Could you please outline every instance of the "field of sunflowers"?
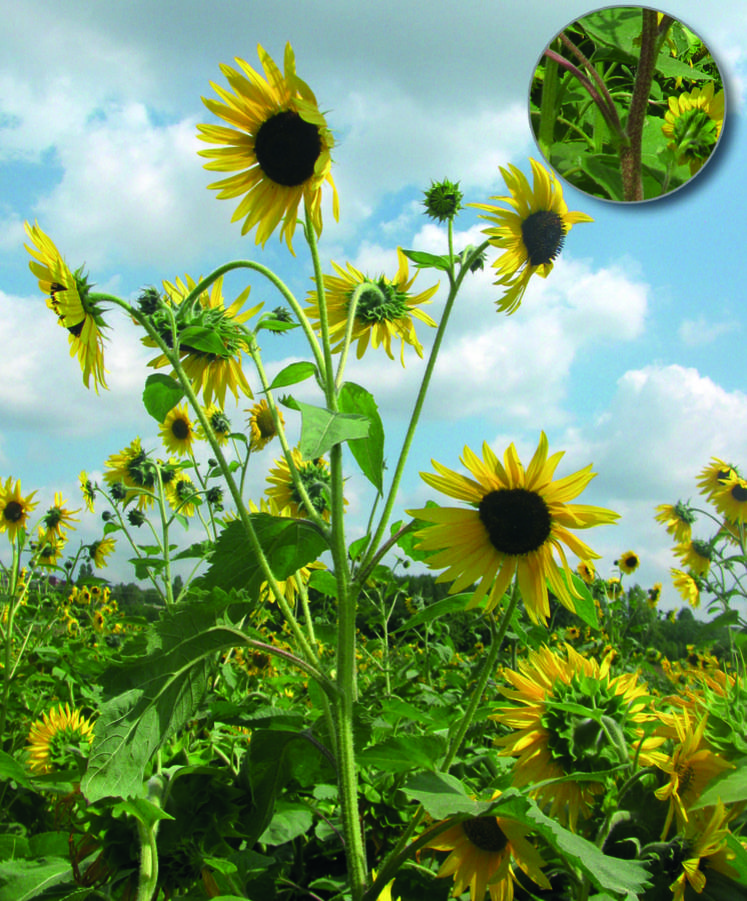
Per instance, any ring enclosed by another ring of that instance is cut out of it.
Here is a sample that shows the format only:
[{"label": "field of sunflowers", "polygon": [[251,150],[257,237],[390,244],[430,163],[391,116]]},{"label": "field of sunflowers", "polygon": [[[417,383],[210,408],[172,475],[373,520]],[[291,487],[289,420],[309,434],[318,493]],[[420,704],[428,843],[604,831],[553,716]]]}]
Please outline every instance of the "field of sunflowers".
[{"label": "field of sunflowers", "polygon": [[[592,218],[566,207],[559,178],[536,160],[501,170],[506,193],[475,205],[486,224],[480,245],[454,248],[453,225],[464,199],[458,183],[442,180],[425,190],[424,213],[448,228],[449,251],[441,255],[399,248],[396,275],[370,277],[349,264],[324,274],[319,257],[323,191],[337,196],[331,168],[334,138],[287,45],[282,71],[260,46],[261,71],[240,60],[205,106],[224,123],[197,126],[218,198],[237,202],[232,218],[262,246],[278,233],[290,249],[301,233],[313,265],[314,288],[302,302],[272,270],[253,260],[228,261],[200,280],[187,276],[142,290],[135,301],[96,291],[82,267],[73,269],[39,223],[26,223],[31,270],[90,388],[106,390],[105,352],[112,311],[137,323],[154,355],[142,397],[154,430],[107,458],[100,481],[80,473],[81,495],[41,509],[32,490],[10,474],[0,487],[0,808],[0,901],[214,899],[221,901],[415,901],[419,899],[610,901],[730,901],[747,897],[747,694],[744,659],[747,484],[736,462],[712,458],[694,476],[699,502],[662,503],[652,514],[672,538],[681,567],[671,574],[685,605],[669,617],[658,609],[662,585],[637,585],[638,551],[621,551],[613,580],[596,575],[593,528],[616,521],[617,513],[579,500],[594,475],[591,465],[570,474],[541,432],[531,459],[522,461],[513,443],[500,456],[486,443],[421,474],[434,498],[419,509],[399,510],[397,495],[453,305],[465,280],[485,265],[495,268],[498,314],[517,316],[530,279],[549,276],[571,228]],[[415,327],[437,329],[401,448],[384,452],[385,418],[369,388],[344,379],[348,353],[424,351]],[[377,492],[365,535],[351,542],[346,533],[346,474],[355,469]],[[258,335],[302,331],[309,353],[268,378]],[[133,578],[148,587],[146,604],[101,575],[115,544],[130,547]],[[231,271],[276,289],[280,304],[270,312],[247,304],[249,288],[228,303],[222,280]],[[262,498],[247,498],[245,475],[256,454],[276,453]],[[241,425],[225,414],[226,395],[252,397],[245,366],[261,389]],[[449,290],[439,322],[422,310],[437,289],[412,285],[435,272]],[[102,521],[101,539],[71,552],[73,530],[89,515]],[[289,391],[312,379],[320,403],[301,402]],[[285,421],[300,423],[300,441],[290,446]]]}]

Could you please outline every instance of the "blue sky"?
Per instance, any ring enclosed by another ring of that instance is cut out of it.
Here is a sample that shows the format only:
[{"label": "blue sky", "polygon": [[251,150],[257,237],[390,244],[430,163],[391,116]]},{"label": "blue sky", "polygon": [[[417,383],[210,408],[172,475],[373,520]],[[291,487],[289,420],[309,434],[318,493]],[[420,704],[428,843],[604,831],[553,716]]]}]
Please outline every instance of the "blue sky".
[{"label": "blue sky", "polygon": [[[459,181],[469,202],[505,192],[497,168],[511,162],[529,172],[528,157],[539,155],[528,124],[527,93],[538,57],[555,32],[594,7],[582,2],[435,3],[424,18],[415,4],[339,2],[203,3],[26,2],[20,7],[1,0],[7,34],[0,70],[0,319],[4,364],[0,393],[0,478],[21,478],[24,492],[36,490],[41,512],[58,489],[78,507],[77,475],[83,469],[100,478],[105,458],[140,435],[146,446],[157,447],[157,428],[139,404],[149,354],[135,329],[113,310],[106,356],[110,392],[86,391],[62,333],[38,293],[23,245],[23,221],[37,219],[74,269],[84,261],[99,289],[131,298],[144,285],[207,272],[228,259],[250,256],[276,269],[302,298],[309,286],[310,264],[298,234],[295,260],[274,236],[262,251],[230,221],[233,205],[217,201],[196,152],[195,123],[214,121],[199,99],[212,94],[209,81],[223,82],[218,66],[239,56],[254,66],[259,42],[280,62],[287,39],[295,49],[299,74],[312,86],[336,136],[334,177],[340,194],[341,222],[335,223],[326,200],[322,263],[349,261],[373,275],[396,272],[396,246],[441,250],[444,232],[422,215],[421,190],[443,175]],[[594,216],[595,223],[575,225],[550,279],[534,280],[517,315],[498,315],[490,272],[471,278],[455,310],[401,496],[398,515],[434,495],[417,476],[433,459],[457,469],[462,448],[488,442],[500,455],[512,440],[526,461],[544,428],[552,451],[566,449],[559,477],[593,462],[597,477],[581,499],[622,513],[619,524],[586,533],[603,574],[613,574],[613,559],[631,547],[643,560],[635,579],[646,587],[661,580],[665,609],[682,603],[669,581],[671,542],[653,518],[655,504],[696,496],[694,477],[714,454],[747,467],[747,414],[743,275],[747,150],[743,113],[747,11],[741,0],[711,6],[684,0],[665,9],[701,35],[721,67],[727,90],[727,119],[718,152],[696,181],[662,201],[628,206],[606,203],[565,187],[567,206]],[[424,367],[411,351],[405,367],[371,351],[348,375],[374,392],[388,430],[387,457],[392,460]],[[351,536],[360,533],[371,498],[362,479],[353,473],[349,483]],[[304,354],[300,340],[265,338],[264,349],[271,372]],[[247,493],[258,499],[274,455],[268,447],[251,471]],[[458,241],[479,241],[480,219],[469,210],[457,221]],[[257,281],[249,301],[273,307],[279,300]],[[100,521],[88,516],[77,533],[86,542],[99,537]],[[119,554],[107,575],[129,579],[125,554]],[[445,295],[441,290],[428,311],[438,319]],[[226,297],[236,296],[246,283],[226,281]],[[422,290],[433,282],[422,273],[414,285]],[[244,402],[230,416],[242,423]]]}]

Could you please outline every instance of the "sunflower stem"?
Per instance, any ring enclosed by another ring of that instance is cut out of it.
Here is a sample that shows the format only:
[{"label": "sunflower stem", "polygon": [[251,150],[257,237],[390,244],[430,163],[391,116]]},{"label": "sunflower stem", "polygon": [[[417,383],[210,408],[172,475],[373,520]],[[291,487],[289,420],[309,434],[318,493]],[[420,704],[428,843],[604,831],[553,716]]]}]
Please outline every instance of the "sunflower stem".
[{"label": "sunflower stem", "polygon": [[304,231],[311,255],[317,294],[324,366],[320,371],[323,381],[328,409],[332,412],[337,412],[337,393],[334,379],[332,378],[333,366],[330,341],[328,315],[324,282],[316,237],[308,205],[306,205],[305,212]]},{"label": "sunflower stem", "polygon": [[455,257],[453,253],[453,222],[450,218],[448,225],[450,256],[450,267],[447,273],[450,285],[450,289],[429,357],[397,463],[385,505],[374,538],[369,544],[360,566],[360,571],[365,571],[376,553],[390,518],[416,429],[422,410],[450,314],[464,278],[472,265],[489,245],[490,241],[485,241],[472,251],[469,257],[463,261],[458,276],[454,275]]}]

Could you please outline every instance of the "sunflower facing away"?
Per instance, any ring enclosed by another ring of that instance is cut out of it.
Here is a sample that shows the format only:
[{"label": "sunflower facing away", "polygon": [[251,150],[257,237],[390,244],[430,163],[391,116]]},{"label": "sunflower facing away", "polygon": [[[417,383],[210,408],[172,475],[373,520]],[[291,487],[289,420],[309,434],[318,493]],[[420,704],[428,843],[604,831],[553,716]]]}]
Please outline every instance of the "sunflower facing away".
[{"label": "sunflower facing away", "polygon": [[691,528],[695,520],[695,516],[687,504],[679,500],[675,505],[661,504],[656,507],[657,513],[655,519],[664,525],[667,533],[673,536],[678,543],[688,542],[691,538]]},{"label": "sunflower facing away", "polygon": [[66,328],[69,335],[70,355],[77,357],[82,370],[84,383],[88,389],[92,375],[96,392],[100,384],[105,388],[102,328],[106,327],[100,308],[90,299],[90,287],[81,268],[72,273],[52,241],[36,223],[32,228],[27,221],[23,226],[34,246],[24,245],[33,258],[29,263],[29,267],[38,280],[40,290],[46,296],[48,308],[54,312],[60,326]]},{"label": "sunflower facing away", "polygon": [[499,311],[511,314],[518,309],[530,279],[535,273],[544,279],[552,271],[554,261],[562,249],[565,237],[574,224],[594,221],[586,213],[569,211],[563,199],[562,188],[558,178],[534,159],[530,159],[534,182],[531,188],[525,175],[516,167],[510,164],[508,170],[501,167],[500,171],[510,192],[508,196],[495,196],[490,198],[510,205],[513,209],[507,210],[493,204],[469,204],[488,213],[479,217],[496,224],[483,230],[492,245],[504,251],[493,264],[499,276],[495,284],[505,287],[505,293],[497,303]]},{"label": "sunflower facing away", "polygon": [[[654,716],[647,712],[650,702],[646,686],[637,683],[638,673],[624,673],[614,677],[610,676],[611,654],[600,663],[593,658],[582,656],[566,643],[563,656],[544,645],[519,662],[517,671],[503,669],[502,676],[510,685],[498,689],[511,703],[490,717],[513,731],[496,742],[504,754],[517,757],[513,771],[513,783],[517,786],[530,785],[576,773],[590,773],[589,781],[551,783],[530,791],[542,805],[549,805],[549,814],[574,831],[579,817],[589,817],[596,797],[605,792],[605,773],[612,767],[626,762],[620,756],[623,745],[631,756],[637,752],[640,764],[647,767],[665,758],[653,750],[664,742],[663,738],[643,738],[642,726]],[[590,716],[568,712],[569,705],[590,710]],[[619,747],[608,735],[613,725],[621,739]],[[599,724],[600,710],[606,719],[606,730]]]},{"label": "sunflower facing away", "polygon": [[0,532],[6,531],[11,542],[15,541],[18,533],[21,529],[26,529],[29,513],[36,507],[38,502],[32,500],[37,491],[33,491],[25,497],[22,496],[20,478],[13,487],[11,476],[9,477],[4,486],[0,480]]},{"label": "sunflower facing away", "polygon": [[694,608],[700,607],[700,593],[698,584],[691,574],[671,567],[670,572],[674,586],[683,598],[686,601]]},{"label": "sunflower facing away", "polygon": [[526,837],[527,828],[508,817],[496,816],[481,816],[460,821],[426,844],[426,848],[451,852],[439,869],[437,877],[454,876],[453,897],[458,897],[469,888],[471,901],[482,901],[487,890],[491,901],[512,901],[514,894],[514,862],[535,883],[545,889],[550,889],[550,883],[540,868],[545,864],[539,853]]},{"label": "sunflower facing away", "polygon": [[670,140],[668,147],[677,154],[677,165],[688,164],[691,176],[697,173],[714,149],[720,136],[725,112],[725,95],[723,89],[714,94],[714,84],[709,81],[703,88],[695,87],[692,91],[669,97],[662,133]]},{"label": "sunflower facing away", "polygon": [[[197,303],[188,308],[184,301],[198,283],[188,275],[183,279],[177,278],[174,283],[163,281],[167,301],[175,311],[175,317],[180,338],[179,350],[184,370],[196,393],[202,392],[205,404],[209,405],[214,397],[219,407],[224,408],[227,388],[238,401],[239,391],[251,398],[252,393],[242,369],[241,355],[248,349],[247,338],[241,326],[261,309],[261,303],[244,312],[240,312],[248,297],[250,288],[246,288],[230,307],[225,307],[222,291],[222,276],[215,280],[210,287],[199,295]],[[153,317],[153,324],[167,345],[172,346],[172,326],[170,313],[166,311],[160,318]],[[169,365],[168,359],[162,354],[149,362],[149,366],[157,368]],[[152,338],[146,337],[141,340],[145,346],[156,346]]]},{"label": "sunflower facing away", "polygon": [[[543,432],[532,460],[525,471],[513,444],[505,451],[503,465],[485,442],[482,461],[466,446],[461,461],[471,473],[471,479],[432,461],[438,474],[420,473],[426,483],[451,497],[468,502],[469,507],[431,507],[407,511],[411,516],[433,525],[416,533],[422,549],[436,552],[427,561],[431,568],[447,568],[436,581],[454,581],[449,593],[463,591],[475,582],[480,582],[468,606],[475,607],[489,594],[486,613],[498,604],[515,574],[527,612],[534,623],[546,622],[550,612],[546,579],[553,592],[568,609],[575,611],[573,581],[562,543],[583,561],[600,557],[569,530],[614,522],[619,515],[604,508],[567,503],[583,491],[593,477],[591,466],[558,480],[553,480],[553,474],[564,452],[559,452],[548,458],[548,442]],[[554,558],[555,551],[560,557],[565,575],[565,581]]]},{"label": "sunflower facing away", "polygon": [[[416,336],[413,317],[432,327],[437,323],[417,306],[428,302],[438,289],[438,284],[417,295],[408,294],[416,277],[409,278],[409,262],[401,248],[397,248],[399,267],[394,280],[383,276],[371,280],[348,262],[346,270],[332,262],[337,275],[323,275],[330,336],[334,352],[339,352],[343,347],[351,301],[354,293],[358,293],[351,343],[357,342],[356,356],[360,359],[370,343],[373,347],[383,346],[389,358],[393,359],[392,340],[401,342],[401,362],[404,367],[404,344],[410,344],[422,359],[423,349]],[[320,322],[319,300],[316,290],[309,293],[310,306],[305,311],[318,330]]]},{"label": "sunflower facing away", "polygon": [[79,762],[78,755],[87,756],[93,737],[93,724],[66,703],[50,710],[32,724],[28,738],[29,767],[33,772],[41,774],[49,773],[56,769],[67,769]]},{"label": "sunflower facing away", "polygon": [[[291,453],[294,466],[316,512],[328,522],[330,515],[329,501],[330,491],[330,476],[327,462],[322,458],[311,460],[303,460],[298,449],[294,448]],[[302,497],[294,483],[287,460],[283,457],[275,462],[274,468],[270,470],[267,480],[271,486],[266,491],[267,496],[275,503],[280,510],[288,510],[288,515],[297,518],[305,518],[309,515]]]},{"label": "sunflower facing away", "polygon": [[338,196],[331,174],[333,138],[310,87],[296,75],[294,51],[286,44],[283,74],[264,49],[258,45],[258,55],[264,71],[264,78],[244,61],[236,57],[241,72],[222,64],[221,71],[228,81],[231,91],[210,83],[222,101],[202,98],[206,108],[230,125],[198,125],[198,139],[219,146],[200,151],[200,155],[210,160],[205,166],[207,170],[236,173],[207,187],[219,190],[218,199],[242,198],[232,217],[232,221],[243,219],[242,235],[257,226],[256,243],[263,245],[281,221],[280,238],[285,237],[291,251],[299,204],[303,201],[317,235],[322,231],[321,197],[324,181],[333,188],[333,215],[338,219]]}]

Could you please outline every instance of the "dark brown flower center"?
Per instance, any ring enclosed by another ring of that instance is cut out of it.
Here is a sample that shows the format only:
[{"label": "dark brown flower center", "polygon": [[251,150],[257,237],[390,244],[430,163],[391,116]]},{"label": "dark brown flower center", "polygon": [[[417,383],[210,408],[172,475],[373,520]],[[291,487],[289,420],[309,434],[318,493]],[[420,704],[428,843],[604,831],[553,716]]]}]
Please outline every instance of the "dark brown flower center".
[{"label": "dark brown flower center", "polygon": [[494,547],[501,553],[514,556],[526,554],[541,547],[550,536],[552,524],[552,519],[548,506],[540,495],[524,488],[513,488],[494,491],[482,498],[479,507],[479,516],[488,533],[489,538]]},{"label": "dark brown flower center", "polygon": [[6,521],[13,523],[20,521],[22,519],[24,512],[24,508],[19,502],[12,500],[6,504],[3,513],[3,515]]},{"label": "dark brown flower center", "polygon": [[191,432],[189,423],[183,419],[175,419],[172,423],[172,433],[177,440],[185,440],[189,438]]},{"label": "dark brown flower center", "polygon": [[315,164],[322,150],[322,143],[318,127],[311,123],[304,121],[296,111],[286,110],[275,115],[265,121],[260,127],[255,137],[255,155],[260,166],[267,177],[277,184],[288,187],[295,187],[303,184],[313,175]]},{"label": "dark brown flower center", "polygon": [[531,214],[521,224],[523,242],[526,248],[530,266],[537,266],[551,262],[558,256],[563,246],[566,230],[565,225],[560,215],[553,211],[540,210]]},{"label": "dark brown flower center", "polygon": [[747,487],[741,484],[735,484],[731,490],[731,495],[734,500],[738,502],[743,503],[747,500]]},{"label": "dark brown flower center", "polygon": [[496,817],[479,817],[464,821],[462,826],[466,835],[470,842],[482,851],[497,853],[504,850],[508,843],[508,839],[499,826]]}]

